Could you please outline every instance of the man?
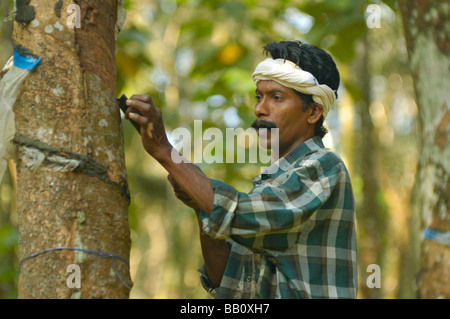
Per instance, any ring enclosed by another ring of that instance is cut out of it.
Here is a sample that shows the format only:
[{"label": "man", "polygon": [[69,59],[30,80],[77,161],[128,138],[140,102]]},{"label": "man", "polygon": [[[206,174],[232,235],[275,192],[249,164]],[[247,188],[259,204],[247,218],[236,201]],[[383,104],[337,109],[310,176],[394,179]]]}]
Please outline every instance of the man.
[{"label": "man", "polygon": [[[321,138],[327,133],[322,122],[337,97],[336,91],[339,85],[339,73],[330,55],[321,49],[296,41],[283,41],[265,46],[265,51],[272,56],[258,65],[252,76],[257,84],[254,128],[278,128],[279,139],[278,144],[280,158],[253,180],[254,187],[250,193],[242,193],[222,181],[207,178],[194,164],[183,162],[176,164],[171,159],[172,147],[167,139],[160,111],[153,104],[150,97],[135,95],[128,102],[127,116],[140,124],[143,144],[147,152],[155,158],[169,173],[169,179],[178,197],[196,210],[199,222],[201,246],[205,263],[199,270],[202,284],[212,294],[218,298],[355,298],[357,287],[355,223],[354,201],[348,172],[342,160],[334,151],[324,148]],[[267,137],[268,148],[272,144]]]}]

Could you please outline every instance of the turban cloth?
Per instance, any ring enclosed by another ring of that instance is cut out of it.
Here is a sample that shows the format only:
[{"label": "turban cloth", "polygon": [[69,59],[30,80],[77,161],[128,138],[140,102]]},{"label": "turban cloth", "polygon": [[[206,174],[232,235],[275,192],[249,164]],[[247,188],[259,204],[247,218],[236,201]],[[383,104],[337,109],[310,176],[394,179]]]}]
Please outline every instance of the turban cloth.
[{"label": "turban cloth", "polygon": [[267,58],[267,59],[258,64],[252,76],[256,85],[262,80],[272,80],[282,85],[293,89],[303,94],[312,95],[314,102],[323,106],[323,115],[325,118],[336,100],[335,91],[326,85],[320,84],[312,74],[303,70],[298,66],[289,60]]}]

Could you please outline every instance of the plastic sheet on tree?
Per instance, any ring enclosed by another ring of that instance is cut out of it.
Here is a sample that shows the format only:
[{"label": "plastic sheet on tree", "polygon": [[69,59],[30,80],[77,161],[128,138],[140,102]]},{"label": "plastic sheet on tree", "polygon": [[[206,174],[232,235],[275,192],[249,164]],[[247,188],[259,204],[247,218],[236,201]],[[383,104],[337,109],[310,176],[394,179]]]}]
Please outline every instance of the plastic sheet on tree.
[{"label": "plastic sheet on tree", "polygon": [[118,5],[117,18],[115,28],[115,35],[116,41],[118,36],[118,35],[123,27],[124,23],[125,25],[126,17],[126,10],[124,7],[124,0],[119,0]]},{"label": "plastic sheet on tree", "polygon": [[0,82],[0,184],[2,180],[9,161],[9,159],[15,159],[16,155],[16,150],[12,143],[15,133],[15,125],[13,107],[20,91],[21,85],[30,72],[40,63],[41,59],[39,58],[27,56],[22,56],[18,51],[14,50],[13,55],[4,68],[2,72],[7,71]]}]

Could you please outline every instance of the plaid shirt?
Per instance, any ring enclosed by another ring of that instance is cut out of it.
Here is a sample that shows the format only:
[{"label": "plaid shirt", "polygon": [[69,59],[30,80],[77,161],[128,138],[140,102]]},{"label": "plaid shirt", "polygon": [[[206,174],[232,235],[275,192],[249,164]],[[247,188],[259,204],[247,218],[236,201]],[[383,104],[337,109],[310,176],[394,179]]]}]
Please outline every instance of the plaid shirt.
[{"label": "plaid shirt", "polygon": [[324,148],[320,137],[314,137],[304,142],[284,157],[273,163],[266,171],[274,172],[272,165],[278,165],[278,170],[272,174],[262,173],[253,180],[254,187],[249,194],[239,192],[228,184],[215,179],[211,180],[214,193],[214,206],[210,216],[200,210],[200,216],[205,234],[216,239],[226,239],[230,247],[230,254],[220,286],[212,289],[204,264],[199,270],[202,285],[216,298],[356,298],[357,287],[355,216],[354,200],[349,175],[341,158],[334,151]]}]

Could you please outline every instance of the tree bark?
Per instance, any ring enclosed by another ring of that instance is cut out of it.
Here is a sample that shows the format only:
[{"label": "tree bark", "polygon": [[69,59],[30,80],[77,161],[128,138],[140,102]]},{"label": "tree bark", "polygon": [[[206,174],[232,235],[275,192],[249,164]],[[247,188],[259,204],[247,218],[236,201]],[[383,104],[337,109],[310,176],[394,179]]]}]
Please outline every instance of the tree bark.
[{"label": "tree bark", "polygon": [[[420,155],[416,180],[416,214],[420,214],[422,221],[422,227],[439,232],[450,232],[450,150],[449,146],[450,136],[450,97],[449,93],[450,81],[448,74],[450,67],[450,42],[448,30],[450,17],[450,3],[442,1],[423,0],[419,1],[409,0],[401,0],[399,3],[403,18],[403,22],[419,111],[419,119],[421,126],[421,135]],[[419,282],[419,298],[450,298],[450,247],[426,237],[422,242],[421,253],[422,258]]]},{"label": "tree bark", "polygon": [[387,216],[385,210],[379,199],[381,195],[380,184],[377,174],[376,155],[379,150],[379,145],[376,128],[374,127],[371,115],[369,110],[371,102],[370,91],[370,42],[367,29],[359,41],[357,49],[357,58],[354,63],[355,75],[358,77],[353,79],[356,86],[360,94],[360,98],[357,102],[356,113],[360,121],[361,128],[360,133],[355,141],[354,166],[363,180],[362,195],[360,203],[357,207],[357,219],[359,227],[358,247],[359,253],[359,271],[362,277],[358,292],[359,297],[370,299],[377,299],[382,297],[381,289],[376,288],[371,288],[367,286],[366,279],[369,274],[367,271],[367,267],[372,264],[380,266],[382,272],[384,268],[384,255],[386,243],[386,235],[388,231],[388,225]]},{"label": "tree bark", "polygon": [[[126,175],[121,120],[116,101],[115,78],[115,27],[118,5],[116,0],[82,0],[74,1],[81,9],[81,28],[70,29],[67,22],[71,14],[67,9],[73,2],[68,0],[33,0],[16,2],[17,8],[13,33],[13,46],[23,54],[33,54],[42,58],[40,65],[26,79],[14,106],[16,129],[14,141],[19,151],[17,166],[17,201],[19,220],[19,257],[20,261],[19,298],[128,298],[131,285],[129,270],[130,235],[128,221],[129,192]],[[79,267],[81,278],[81,289],[68,285],[74,273],[69,266],[74,264]]]}]

